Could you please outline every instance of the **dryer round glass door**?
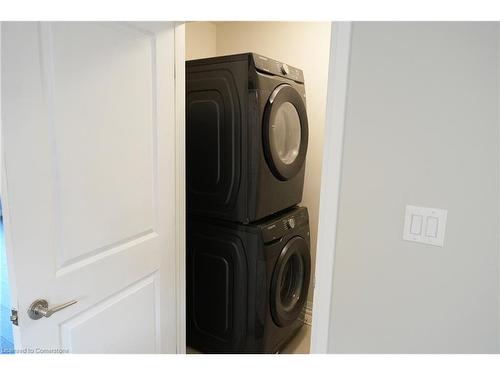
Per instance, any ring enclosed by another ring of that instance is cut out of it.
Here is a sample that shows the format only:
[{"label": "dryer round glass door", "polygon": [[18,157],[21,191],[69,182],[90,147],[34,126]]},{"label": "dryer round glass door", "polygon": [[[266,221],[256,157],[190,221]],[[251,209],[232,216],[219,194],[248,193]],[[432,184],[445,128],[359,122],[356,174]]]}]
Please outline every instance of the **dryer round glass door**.
[{"label": "dryer round glass door", "polygon": [[263,140],[265,156],[269,166],[275,176],[279,179],[284,181],[292,178],[300,171],[304,163],[307,151],[308,137],[308,125],[306,109],[304,102],[300,94],[291,86],[287,84],[282,84],[276,88],[270,96],[264,113],[263,134]]},{"label": "dryer round glass door", "polygon": [[287,165],[292,164],[296,159],[299,153],[300,148],[301,132],[300,118],[296,109],[290,102],[283,102],[277,109],[274,123],[272,126],[270,139],[273,143],[272,147],[275,149],[280,161]]},{"label": "dryer round glass door", "polygon": [[307,299],[307,295],[309,284],[311,262],[310,259],[310,252],[308,244],[302,237],[296,236],[289,240],[282,250],[275,266],[272,277],[270,303],[273,319],[277,325],[283,327],[295,322],[300,315]]}]

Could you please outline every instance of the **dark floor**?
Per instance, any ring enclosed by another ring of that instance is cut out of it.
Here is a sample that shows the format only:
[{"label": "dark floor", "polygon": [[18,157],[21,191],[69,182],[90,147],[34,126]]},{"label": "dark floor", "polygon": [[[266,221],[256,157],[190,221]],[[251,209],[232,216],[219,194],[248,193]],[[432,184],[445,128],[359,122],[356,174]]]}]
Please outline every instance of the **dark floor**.
[{"label": "dark floor", "polygon": [[[300,330],[294,337],[280,352],[280,354],[309,354],[310,350],[311,328],[309,325],[304,325]],[[192,348],[188,347],[186,349],[186,354],[204,354]]]},{"label": "dark floor", "polygon": [[13,345],[12,326],[10,320],[10,291],[8,283],[8,279],[6,259],[4,240],[3,222],[0,220],[0,354],[12,353],[13,349]]}]

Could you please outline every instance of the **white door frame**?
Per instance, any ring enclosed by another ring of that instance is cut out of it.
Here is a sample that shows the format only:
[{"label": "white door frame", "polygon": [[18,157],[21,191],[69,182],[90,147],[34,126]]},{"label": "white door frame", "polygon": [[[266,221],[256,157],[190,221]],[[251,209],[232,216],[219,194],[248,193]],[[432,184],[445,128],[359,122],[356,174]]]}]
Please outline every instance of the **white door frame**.
[{"label": "white door frame", "polygon": [[185,27],[184,22],[179,22],[175,28],[175,109],[176,125],[175,134],[176,151],[175,149],[176,161],[176,227],[175,231],[176,235],[176,282],[177,304],[177,354],[186,354],[186,265],[185,261],[186,255],[186,230],[185,226],[186,210],[185,183]]},{"label": "white door frame", "polygon": [[[177,312],[176,328],[177,354],[186,354],[186,320],[185,316],[186,306],[185,294],[186,290],[186,280],[185,257],[186,251],[185,212],[186,208],[185,199],[185,29],[184,22],[177,22],[175,29],[175,113],[175,179],[176,199],[175,214],[176,218],[175,225],[175,255],[176,271],[175,280]],[[5,172],[3,138],[0,138],[1,145],[0,149],[1,191],[4,198],[8,193],[5,177]],[[4,215],[4,229],[10,228],[9,222],[10,212],[8,206],[8,200],[3,199],[2,208]],[[12,287],[14,278],[13,271],[12,256],[8,256],[9,281]],[[17,297],[15,288],[11,288],[11,307],[17,309]],[[8,230],[4,230],[6,252],[10,249],[11,236]],[[0,83],[1,81],[1,34],[2,22],[0,22]],[[19,330],[13,329],[14,340],[19,340]],[[0,125],[1,121],[1,99],[0,101]]]},{"label": "white door frame", "polygon": [[341,179],[344,131],[348,82],[352,23],[348,22],[332,22],[329,71],[324,150],[321,184],[317,250],[316,255],[316,262],[314,300],[312,326],[311,353],[328,353],[331,339],[333,285],[334,267]]},{"label": "white door frame", "polygon": [[[18,309],[17,292],[14,281],[15,279],[13,261],[13,254],[9,254],[12,248],[11,241],[12,237],[10,234],[9,228],[11,227],[10,222],[10,211],[8,203],[8,199],[4,198],[8,196],[8,188],[6,182],[5,154],[4,137],[1,137],[0,141],[1,143],[0,149],[1,185],[2,209],[4,233],[4,248],[6,252],[6,256],[8,273],[8,280],[10,292],[10,301],[11,309]],[[0,87],[2,80],[2,28],[3,22],[0,22]],[[14,342],[19,342],[20,338],[18,330],[13,327],[12,332]],[[1,89],[0,92],[0,133],[2,133],[3,124],[2,123],[2,108]]]}]

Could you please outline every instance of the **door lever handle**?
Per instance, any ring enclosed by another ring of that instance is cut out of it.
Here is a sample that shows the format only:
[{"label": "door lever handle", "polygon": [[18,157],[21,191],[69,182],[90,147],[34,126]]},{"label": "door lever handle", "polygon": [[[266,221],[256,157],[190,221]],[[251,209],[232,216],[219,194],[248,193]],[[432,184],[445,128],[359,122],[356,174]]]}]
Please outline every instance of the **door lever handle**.
[{"label": "door lever handle", "polygon": [[78,302],[73,300],[63,304],[55,306],[51,308],[48,307],[48,302],[43,299],[38,299],[31,304],[28,310],[28,315],[32,320],[37,320],[43,317],[49,318],[51,316],[56,312],[57,312]]}]

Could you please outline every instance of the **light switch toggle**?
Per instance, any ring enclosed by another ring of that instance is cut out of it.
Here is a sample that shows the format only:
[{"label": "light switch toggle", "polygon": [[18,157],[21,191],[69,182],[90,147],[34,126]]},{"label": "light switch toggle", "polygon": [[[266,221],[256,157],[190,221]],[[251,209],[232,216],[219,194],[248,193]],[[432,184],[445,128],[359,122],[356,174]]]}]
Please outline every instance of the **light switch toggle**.
[{"label": "light switch toggle", "polygon": [[425,234],[428,238],[429,237],[437,238],[439,219],[439,218],[432,216],[428,216],[426,222],[426,230]]},{"label": "light switch toggle", "polygon": [[422,233],[422,229],[423,217],[420,215],[413,215],[412,214],[411,219],[410,233],[415,235],[419,235]]},{"label": "light switch toggle", "polygon": [[404,240],[423,243],[443,247],[447,216],[447,210],[442,209],[412,206],[408,205],[406,207],[404,228],[403,237]]}]

